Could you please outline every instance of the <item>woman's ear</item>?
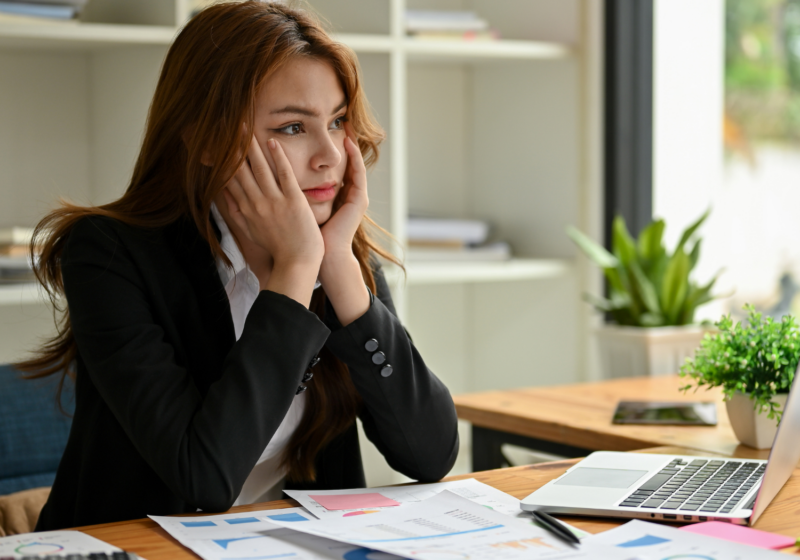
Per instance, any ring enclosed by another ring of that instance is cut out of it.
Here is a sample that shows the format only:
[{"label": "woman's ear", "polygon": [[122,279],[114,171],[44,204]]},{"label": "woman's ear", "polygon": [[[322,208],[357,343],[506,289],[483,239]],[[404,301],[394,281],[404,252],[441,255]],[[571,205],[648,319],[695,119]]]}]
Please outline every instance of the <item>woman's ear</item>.
[{"label": "woman's ear", "polygon": [[[181,135],[185,146],[189,149],[191,141],[194,137],[195,129],[195,125],[190,125],[184,129]],[[202,165],[209,167],[213,167],[213,161],[209,154],[207,150],[203,150],[200,161]]]}]

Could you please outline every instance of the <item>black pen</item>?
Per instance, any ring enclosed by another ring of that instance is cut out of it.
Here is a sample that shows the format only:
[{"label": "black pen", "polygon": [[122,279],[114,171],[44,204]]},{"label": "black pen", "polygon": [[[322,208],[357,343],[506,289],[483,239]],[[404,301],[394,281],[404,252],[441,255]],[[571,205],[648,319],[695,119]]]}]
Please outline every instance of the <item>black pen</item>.
[{"label": "black pen", "polygon": [[534,510],[532,514],[535,520],[539,522],[543,527],[562,539],[574,545],[579,545],[581,541],[567,526],[548,514],[542,511]]}]

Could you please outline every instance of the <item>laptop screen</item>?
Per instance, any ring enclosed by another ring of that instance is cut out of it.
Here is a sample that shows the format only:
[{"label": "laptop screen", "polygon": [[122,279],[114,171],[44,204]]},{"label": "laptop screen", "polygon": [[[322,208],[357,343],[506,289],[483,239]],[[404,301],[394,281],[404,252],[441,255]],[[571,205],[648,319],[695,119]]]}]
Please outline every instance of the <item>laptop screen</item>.
[{"label": "laptop screen", "polygon": [[800,365],[798,365],[777,433],[770,453],[766,470],[750,519],[750,524],[753,525],[787,481],[800,461],[800,445],[797,445],[797,439],[800,434],[800,373]]}]

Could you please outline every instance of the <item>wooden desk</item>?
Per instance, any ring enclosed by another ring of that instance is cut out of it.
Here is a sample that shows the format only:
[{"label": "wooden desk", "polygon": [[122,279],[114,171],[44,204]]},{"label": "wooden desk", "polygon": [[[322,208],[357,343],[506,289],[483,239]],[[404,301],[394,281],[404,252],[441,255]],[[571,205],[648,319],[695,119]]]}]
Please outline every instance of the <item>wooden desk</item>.
[{"label": "wooden desk", "polygon": [[[148,519],[130,521],[80,528],[84,532],[126,550],[134,552],[149,560],[196,560],[198,556],[183,547],[155,523]],[[445,480],[474,478],[521,499],[550,480],[562,474],[578,460],[564,461],[496,470],[452,477]],[[796,469],[792,477],[756,524],[757,528],[794,537],[800,536],[800,518],[797,514],[800,507],[800,469]],[[561,517],[566,521],[591,533],[597,533],[614,527],[624,522],[594,518]],[[298,506],[292,499],[232,508],[231,512],[242,512]],[[647,452],[689,454],[699,454],[690,450],[670,447],[646,450]],[[791,554],[798,553],[798,548],[794,547],[783,551]]]},{"label": "wooden desk", "polygon": [[[675,376],[630,378],[562,386],[527,388],[460,395],[454,398],[458,416],[472,423],[472,470],[479,471],[500,468],[504,463],[499,447],[505,442],[571,457],[580,457],[597,450],[624,451],[661,446],[676,446],[743,458],[767,458],[768,454],[739,444],[732,431],[720,389],[681,393],[678,389],[687,382]],[[717,401],[718,425],[714,427],[619,425],[610,423],[619,400],[668,401]]]}]

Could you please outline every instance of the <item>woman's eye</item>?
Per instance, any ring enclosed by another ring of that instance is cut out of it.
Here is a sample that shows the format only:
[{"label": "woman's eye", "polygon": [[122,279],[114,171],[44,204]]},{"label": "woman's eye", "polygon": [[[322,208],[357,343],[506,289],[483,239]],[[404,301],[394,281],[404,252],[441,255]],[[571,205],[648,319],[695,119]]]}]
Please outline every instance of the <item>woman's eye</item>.
[{"label": "woman's eye", "polygon": [[346,117],[342,116],[335,119],[334,120],[331,126],[332,129],[338,129],[336,130],[344,129],[344,124],[347,120]]},{"label": "woman's eye", "polygon": [[302,133],[303,129],[302,125],[298,123],[293,123],[277,130],[280,132],[287,135],[292,136]]}]

